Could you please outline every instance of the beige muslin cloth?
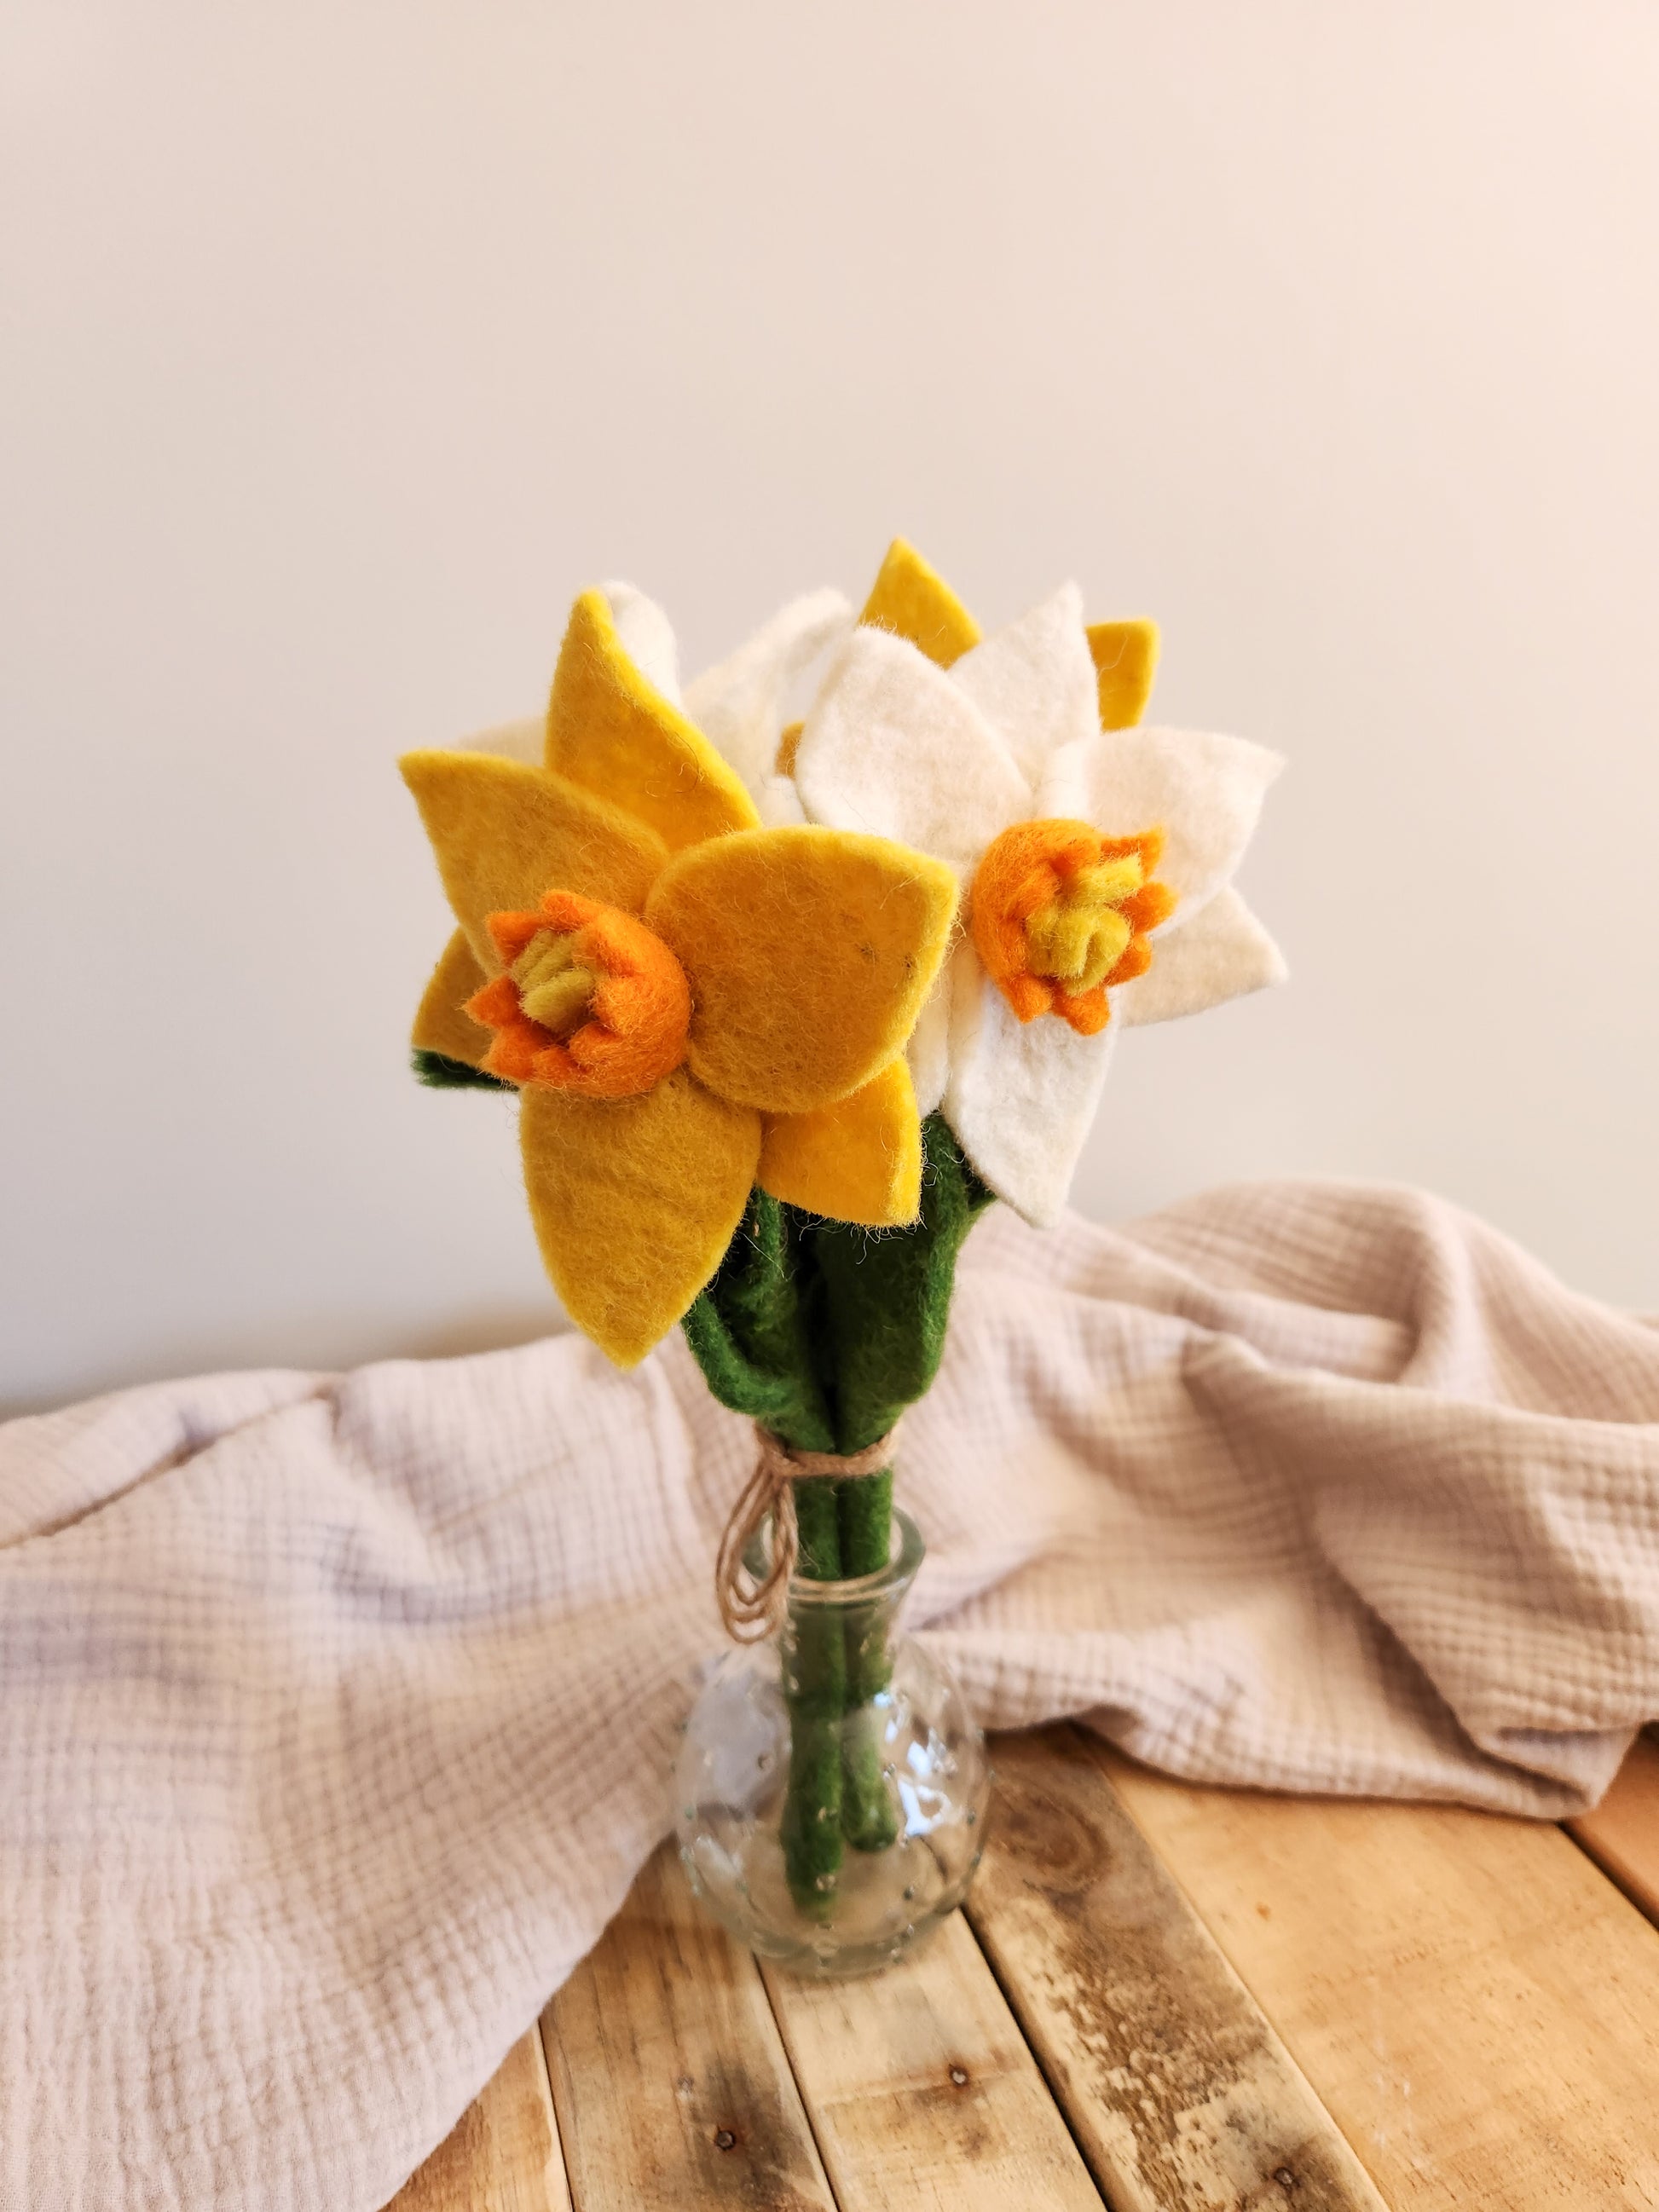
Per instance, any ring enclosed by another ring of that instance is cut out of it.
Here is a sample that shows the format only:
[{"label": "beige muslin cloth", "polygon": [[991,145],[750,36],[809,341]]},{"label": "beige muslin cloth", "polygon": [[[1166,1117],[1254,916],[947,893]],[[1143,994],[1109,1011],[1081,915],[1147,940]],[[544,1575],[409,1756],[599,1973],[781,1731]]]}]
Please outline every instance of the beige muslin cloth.
[{"label": "beige muslin cloth", "polygon": [[[665,1776],[698,1668],[719,1646],[710,1569],[720,1524],[750,1465],[749,1425],[716,1409],[679,1344],[623,1376],[579,1339],[494,1355],[324,1376],[242,1374],[138,1389],[0,1430],[0,2197],[3,2212],[374,2212],[439,2140],[614,1911],[666,1819]],[[931,1545],[914,1606],[994,1725],[1082,1713],[1145,1760],[1210,1781],[1449,1798],[1549,1818],[1591,1803],[1659,1701],[1659,1332],[1571,1293],[1504,1239],[1443,1204],[1402,1191],[1300,1182],[1220,1191],[1119,1232],[1072,1219],[1043,1238],[994,1212],[965,1254],[944,1373],[906,1425],[901,1492]]]}]

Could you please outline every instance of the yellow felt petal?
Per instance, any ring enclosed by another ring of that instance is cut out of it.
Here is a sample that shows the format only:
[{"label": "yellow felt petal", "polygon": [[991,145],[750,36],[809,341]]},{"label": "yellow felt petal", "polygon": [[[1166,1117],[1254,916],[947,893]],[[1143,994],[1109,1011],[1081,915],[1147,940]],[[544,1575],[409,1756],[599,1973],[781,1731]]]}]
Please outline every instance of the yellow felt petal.
[{"label": "yellow felt petal", "polygon": [[757,826],[759,817],[740,778],[692,722],[652,685],[623,649],[605,592],[586,592],[573,607],[556,666],[548,711],[547,767],[635,814],[673,850],[723,833]]},{"label": "yellow felt petal", "polygon": [[416,1014],[410,1041],[416,1049],[436,1053],[477,1067],[480,1066],[492,1042],[493,1032],[473,1020],[465,1011],[465,1002],[487,982],[487,976],[471,951],[465,933],[458,929],[452,936],[426,988]]},{"label": "yellow felt petal", "polygon": [[767,1116],[757,1181],[770,1195],[817,1215],[873,1227],[899,1226],[915,1220],[920,1211],[921,1143],[916,1100],[906,1061],[900,1057],[848,1098],[813,1113]]},{"label": "yellow felt petal", "polygon": [[521,1147],[529,1204],[544,1264],[570,1317],[617,1365],[632,1366],[679,1321],[719,1266],[748,1202],[762,1139],[759,1114],[712,1096],[682,1067],[641,1097],[604,1102],[531,1085],[521,1092]]},{"label": "yellow felt petal", "polygon": [[529,909],[550,887],[567,890],[637,912],[667,853],[661,842],[634,817],[541,768],[504,757],[477,753],[429,750],[405,755],[399,764],[434,846],[446,893],[477,959],[492,975],[501,965],[483,925],[488,913]]},{"label": "yellow felt petal", "polygon": [[945,583],[906,541],[896,538],[888,551],[859,621],[866,625],[885,629],[910,641],[939,665],[947,666],[981,640],[976,623]]},{"label": "yellow felt petal", "polygon": [[1101,727],[1108,731],[1133,726],[1141,720],[1151,696],[1158,658],[1160,640],[1157,623],[1144,619],[1090,625],[1085,633],[1097,673]]},{"label": "yellow felt petal", "polygon": [[882,838],[815,826],[764,830],[714,842],[673,857],[651,890],[645,919],[678,955],[691,981],[693,1005],[687,1064],[713,1091],[770,1113],[803,1113],[833,1103],[866,1084],[902,1049],[941,961],[956,907],[957,878],[945,864]]}]

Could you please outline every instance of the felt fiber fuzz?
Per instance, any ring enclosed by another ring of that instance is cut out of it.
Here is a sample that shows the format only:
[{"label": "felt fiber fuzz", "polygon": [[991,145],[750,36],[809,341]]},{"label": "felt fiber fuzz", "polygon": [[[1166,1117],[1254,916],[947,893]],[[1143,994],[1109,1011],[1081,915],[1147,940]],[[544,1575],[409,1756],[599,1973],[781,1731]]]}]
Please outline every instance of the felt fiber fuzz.
[{"label": "felt fiber fuzz", "polygon": [[845,1099],[807,1114],[767,1116],[757,1182],[762,1189],[811,1215],[873,1228],[900,1227],[915,1219],[921,1201],[921,1144],[917,1102],[906,1060],[898,1057]]}]

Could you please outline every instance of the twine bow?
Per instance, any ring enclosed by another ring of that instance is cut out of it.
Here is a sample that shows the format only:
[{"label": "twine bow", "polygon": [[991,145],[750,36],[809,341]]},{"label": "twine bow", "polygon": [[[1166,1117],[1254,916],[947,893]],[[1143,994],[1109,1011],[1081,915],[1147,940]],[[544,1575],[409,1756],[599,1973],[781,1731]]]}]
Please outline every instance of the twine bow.
[{"label": "twine bow", "polygon": [[[879,1474],[890,1466],[896,1427],[863,1450],[847,1455],[794,1449],[758,1423],[755,1425],[761,1452],[755,1471],[734,1505],[722,1536],[716,1563],[716,1595],[723,1624],[734,1642],[758,1642],[779,1626],[787,1589],[799,1557],[799,1530],[793,1486],[796,1481],[859,1480]],[[772,1522],[770,1559],[765,1577],[756,1581],[747,1567],[744,1555],[769,1516]]]}]

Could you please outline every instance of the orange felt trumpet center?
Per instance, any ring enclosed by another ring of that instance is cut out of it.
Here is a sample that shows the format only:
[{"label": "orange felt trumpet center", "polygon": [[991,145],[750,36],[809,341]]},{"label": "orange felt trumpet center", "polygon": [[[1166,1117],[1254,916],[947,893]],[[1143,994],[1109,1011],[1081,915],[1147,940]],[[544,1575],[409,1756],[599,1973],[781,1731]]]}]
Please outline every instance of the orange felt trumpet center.
[{"label": "orange felt trumpet center", "polygon": [[969,895],[969,927],[980,960],[1023,1024],[1052,1012],[1084,1036],[1097,1034],[1109,1020],[1109,990],[1146,971],[1152,957],[1147,934],[1173,911],[1176,897],[1168,886],[1152,879],[1164,839],[1158,828],[1128,837],[1109,837],[1079,820],[1048,819],[1018,823],[996,837],[980,863]]},{"label": "orange felt trumpet center", "polygon": [[615,907],[568,891],[546,891],[535,911],[491,913],[485,923],[504,970],[467,1001],[465,1011],[495,1034],[483,1068],[516,1084],[562,1090],[595,1098],[622,1098],[646,1094],[683,1062],[690,1016],[690,992],[685,972],[670,948],[637,918]]}]

